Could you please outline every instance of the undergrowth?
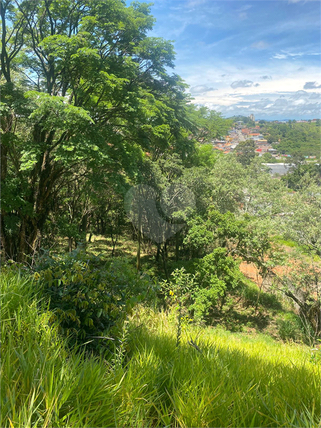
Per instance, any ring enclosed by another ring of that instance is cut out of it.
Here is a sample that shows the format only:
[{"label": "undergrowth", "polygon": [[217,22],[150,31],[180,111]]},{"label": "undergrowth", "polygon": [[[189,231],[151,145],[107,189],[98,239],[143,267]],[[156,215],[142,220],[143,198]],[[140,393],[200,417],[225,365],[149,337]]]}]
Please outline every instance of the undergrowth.
[{"label": "undergrowth", "polygon": [[176,326],[174,317],[169,313],[159,312],[140,306],[124,325],[121,344],[112,361],[86,356],[79,348],[70,350],[58,332],[57,326],[49,323],[51,312],[39,301],[32,280],[4,271],[1,280],[1,344],[2,350],[1,373],[1,427],[103,427],[114,426],[233,427],[320,427],[320,361],[312,357],[309,347],[301,345],[278,342],[267,336],[259,335],[252,337],[243,334],[233,334],[220,328],[202,328],[183,324],[180,346],[176,348]]}]

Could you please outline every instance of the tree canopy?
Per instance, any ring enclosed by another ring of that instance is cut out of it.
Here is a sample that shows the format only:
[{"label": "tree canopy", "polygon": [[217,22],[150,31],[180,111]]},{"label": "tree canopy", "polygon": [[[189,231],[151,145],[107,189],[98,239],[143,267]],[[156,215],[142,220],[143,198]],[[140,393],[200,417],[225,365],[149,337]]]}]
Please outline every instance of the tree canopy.
[{"label": "tree canopy", "polygon": [[188,149],[186,128],[181,123],[186,107],[184,90],[186,86],[177,75],[168,73],[167,69],[173,67],[174,53],[172,44],[165,40],[146,36],[154,21],[147,4],[134,3],[128,7],[120,0],[17,1],[1,0],[2,29],[1,75],[2,97],[1,105],[2,117],[1,125],[2,133],[1,172],[3,201],[2,208],[2,242],[8,256],[27,254],[34,251],[56,196],[74,177],[75,170],[79,177],[100,176],[101,184],[113,180],[125,182],[125,177],[136,177],[136,163],[148,152],[154,159],[173,147],[185,154]]}]

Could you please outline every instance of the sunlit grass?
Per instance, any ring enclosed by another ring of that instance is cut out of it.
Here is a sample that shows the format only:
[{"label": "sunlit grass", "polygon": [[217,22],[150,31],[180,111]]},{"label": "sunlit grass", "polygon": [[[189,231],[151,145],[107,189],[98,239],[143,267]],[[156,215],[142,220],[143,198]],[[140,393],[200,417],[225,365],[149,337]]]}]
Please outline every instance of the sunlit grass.
[{"label": "sunlit grass", "polygon": [[176,322],[174,313],[157,312],[143,307],[137,308],[126,325],[121,349],[118,353],[119,357],[109,362],[84,356],[79,352],[70,352],[49,321],[51,314],[44,307],[40,312],[32,281],[8,273],[1,278],[1,344],[2,348],[1,377],[1,427],[87,427],[130,426],[145,427],[164,426],[187,427],[320,427],[320,366],[311,357],[311,351],[307,346],[277,342],[268,336],[262,335],[249,336],[243,333],[231,333],[221,328],[205,328],[188,325],[184,327],[181,346],[176,348]]},{"label": "sunlit grass", "polygon": [[102,421],[107,420],[109,424],[114,425],[114,414],[111,405],[115,385],[112,380],[110,375],[102,363],[94,360],[85,360],[81,353],[67,351],[64,341],[57,335],[57,329],[49,324],[50,313],[46,311],[39,313],[37,301],[33,297],[34,291],[32,281],[13,275],[7,275],[3,274],[1,278],[1,405],[0,427],[63,427],[67,426],[82,427],[90,427],[101,426]]},{"label": "sunlit grass", "polygon": [[[164,397],[168,411],[177,426],[315,426],[320,415],[320,367],[311,360],[311,352],[307,347],[276,342],[268,336],[258,335],[252,338],[242,334],[232,334],[221,329],[186,327],[180,349],[175,349],[175,325],[166,314],[162,313],[157,316],[142,309],[139,317],[135,316],[134,323],[141,326],[136,329],[135,343],[138,350],[133,356],[129,368],[128,378],[135,379],[145,371],[146,376],[142,382],[145,386],[146,402],[157,400],[160,396]],[[200,352],[188,343],[191,339],[199,347]],[[169,423],[168,417],[163,423]],[[154,392],[153,399],[149,398]]]}]

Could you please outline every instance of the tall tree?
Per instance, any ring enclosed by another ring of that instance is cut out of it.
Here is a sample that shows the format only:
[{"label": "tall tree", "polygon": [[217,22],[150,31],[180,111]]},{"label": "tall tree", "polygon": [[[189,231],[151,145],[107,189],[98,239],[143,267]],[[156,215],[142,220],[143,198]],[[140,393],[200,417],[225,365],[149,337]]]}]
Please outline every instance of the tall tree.
[{"label": "tall tree", "polygon": [[[184,85],[179,77],[167,74],[167,68],[173,66],[174,54],[172,45],[164,39],[146,37],[154,22],[147,4],[135,3],[127,8],[121,0],[52,0],[7,2],[1,1],[1,12],[4,32],[1,56],[3,93],[2,108],[6,114],[1,124],[3,136],[2,163],[2,223],[1,234],[2,248],[7,256],[23,260],[25,256],[35,251],[53,203],[63,186],[73,178],[73,172],[82,168],[84,177],[94,174],[94,170],[105,171],[106,175],[121,174],[134,176],[136,160],[140,159],[144,151],[151,151],[156,157],[171,147],[171,140],[179,139],[182,134],[179,117],[184,111]],[[27,87],[23,82],[26,78],[29,82]]]}]

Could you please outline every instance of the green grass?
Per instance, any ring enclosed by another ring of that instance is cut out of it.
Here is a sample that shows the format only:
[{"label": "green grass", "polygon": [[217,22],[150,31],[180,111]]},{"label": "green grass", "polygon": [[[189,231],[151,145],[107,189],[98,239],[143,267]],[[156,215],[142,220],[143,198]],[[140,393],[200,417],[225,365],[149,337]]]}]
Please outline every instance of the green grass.
[{"label": "green grass", "polygon": [[282,236],[279,236],[275,237],[277,243],[284,246],[292,248],[296,248],[300,246],[299,245],[298,243],[294,241],[289,239],[289,240],[284,239]]},{"label": "green grass", "polygon": [[[1,373],[1,427],[119,427],[126,426],[149,427],[154,426],[200,427],[320,427],[320,366],[316,359],[311,358],[311,350],[305,346],[277,342],[268,336],[231,333],[220,328],[206,328],[184,325],[181,347],[176,348],[176,322],[174,313],[157,312],[143,307],[137,308],[125,326],[122,344],[113,360],[109,362],[84,356],[81,352],[68,351],[55,326],[50,325],[51,314],[44,307],[39,311],[40,304],[34,292],[34,284],[28,279],[9,273],[3,273],[1,280],[1,342],[2,350]],[[192,339],[201,352],[187,342]]]},{"label": "green grass", "polygon": [[33,283],[29,280],[15,275],[2,273],[1,282],[1,402],[0,427],[91,427],[102,426],[102,421],[108,421],[108,425],[114,425],[114,413],[111,405],[116,386],[113,381],[111,375],[103,364],[93,359],[87,360],[79,353],[67,351],[66,343],[58,336],[56,326],[50,326],[49,321],[51,314],[45,310],[39,313],[38,309],[39,303],[34,298]]},{"label": "green grass", "polygon": [[[137,331],[134,341],[137,349],[131,360],[127,377],[124,382],[140,378],[142,390],[141,399],[150,404],[150,410],[152,415],[152,403],[158,409],[166,405],[166,412],[154,413],[155,422],[166,425],[187,426],[316,426],[320,413],[320,367],[312,362],[311,353],[307,347],[276,342],[268,336],[258,335],[253,338],[243,334],[233,334],[221,329],[186,327],[181,348],[175,351],[175,326],[165,314],[156,314],[144,312],[134,322],[141,326]],[[192,338],[201,350],[202,354],[187,343]]]}]

